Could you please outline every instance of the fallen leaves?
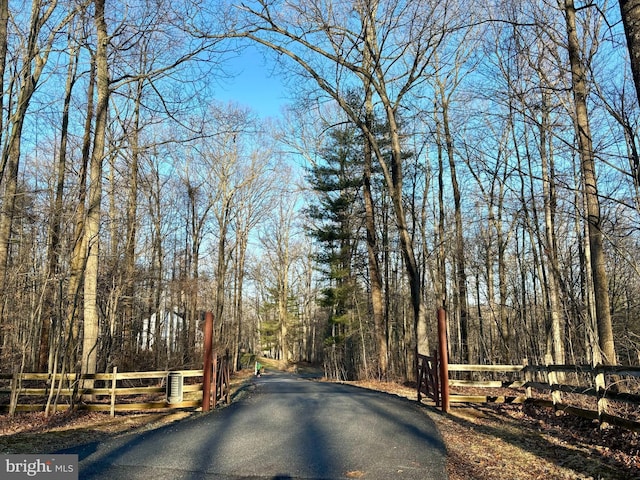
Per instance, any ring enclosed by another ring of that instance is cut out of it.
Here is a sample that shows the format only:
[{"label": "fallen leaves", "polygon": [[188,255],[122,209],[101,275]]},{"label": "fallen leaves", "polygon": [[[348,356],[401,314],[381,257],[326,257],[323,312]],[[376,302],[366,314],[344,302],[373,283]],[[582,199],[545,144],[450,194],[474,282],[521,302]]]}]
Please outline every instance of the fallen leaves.
[{"label": "fallen leaves", "polygon": [[[601,429],[591,421],[564,414],[557,415],[550,409],[528,405],[488,405],[453,406],[449,415],[445,415],[434,409],[425,409],[426,413],[435,421],[443,438],[447,451],[447,468],[449,480],[531,480],[537,479],[580,480],[626,480],[632,478],[640,478],[640,434],[617,428]],[[371,382],[356,382],[359,386],[388,392],[416,400],[415,389],[395,384]]]},{"label": "fallen leaves", "polygon": [[[453,407],[448,416],[426,406],[425,411],[438,426],[447,450],[447,467],[449,480],[533,480],[537,479],[580,480],[599,479],[616,480],[640,478],[640,434],[614,427],[602,430],[591,421],[563,414],[557,415],[550,409],[528,405],[478,405]],[[21,414],[14,417],[0,416],[0,452],[27,453],[52,451],[53,446],[60,449],[81,441],[98,440],[130,430],[170,420],[155,414],[119,416],[113,419],[103,414],[82,412],[71,414],[59,414],[49,417],[39,414]],[[387,392],[415,400],[416,394],[413,388],[393,383],[358,382],[358,386]],[[353,470],[345,473],[346,478],[366,478],[366,472]]]},{"label": "fallen leaves", "polygon": [[348,478],[361,478],[365,476],[366,474],[365,472],[358,470],[353,470],[355,471],[350,471],[346,472],[345,476]]}]

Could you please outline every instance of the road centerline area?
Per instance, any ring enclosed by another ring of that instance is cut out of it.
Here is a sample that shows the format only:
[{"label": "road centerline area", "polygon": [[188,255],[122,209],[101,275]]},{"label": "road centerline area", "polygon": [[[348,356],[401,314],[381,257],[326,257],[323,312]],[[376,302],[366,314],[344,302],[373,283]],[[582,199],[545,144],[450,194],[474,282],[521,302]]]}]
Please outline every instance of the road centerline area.
[{"label": "road centerline area", "polygon": [[254,380],[255,388],[227,408],[180,422],[149,432],[128,436],[80,450],[80,479],[148,479],[151,475],[168,479],[215,479],[228,480],[251,479],[336,479],[363,478],[370,480],[393,478],[423,480],[446,478],[444,445],[433,423],[418,404],[405,399],[348,385],[306,380],[292,374],[269,373]]}]

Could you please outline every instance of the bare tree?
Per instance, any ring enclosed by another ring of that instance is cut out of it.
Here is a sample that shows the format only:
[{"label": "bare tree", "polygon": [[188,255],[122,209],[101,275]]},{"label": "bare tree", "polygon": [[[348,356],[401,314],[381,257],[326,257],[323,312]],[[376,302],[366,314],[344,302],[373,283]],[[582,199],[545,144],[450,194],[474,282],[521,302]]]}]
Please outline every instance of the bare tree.
[{"label": "bare tree", "polygon": [[[388,372],[388,347],[387,330],[385,326],[382,273],[380,263],[380,250],[377,238],[376,215],[372,190],[373,156],[372,147],[368,139],[364,142],[363,191],[363,197],[365,213],[365,222],[369,271],[371,287],[371,305],[374,324],[374,332],[376,344],[379,375],[384,378]],[[374,117],[373,88],[370,81],[365,77],[363,84],[364,94],[364,121],[366,128],[370,131],[374,131]],[[366,71],[372,71],[372,57],[370,49],[364,49],[363,54],[363,66]],[[371,18],[364,18],[363,23],[366,30],[371,30],[374,26],[369,23]]]},{"label": "bare tree", "polygon": [[82,359],[82,372],[91,374],[96,372],[98,360],[98,342],[100,327],[100,318],[98,302],[98,276],[100,245],[99,241],[100,235],[101,206],[102,196],[102,175],[105,152],[105,146],[110,90],[110,82],[108,64],[108,49],[109,39],[105,17],[105,0],[95,0],[94,22],[96,34],[96,85],[97,93],[96,110],[92,152],[89,171],[89,180],[88,205],[86,215],[86,223],[84,229],[84,239],[87,250],[87,257],[84,273],[84,297]]},{"label": "bare tree", "polygon": [[91,142],[91,134],[94,115],[94,99],[96,79],[96,69],[95,62],[92,56],[87,93],[87,111],[84,125],[82,143],[80,164],[78,170],[77,206],[74,215],[74,227],[70,241],[71,245],[66,303],[63,307],[63,313],[65,317],[65,328],[64,332],[65,344],[65,359],[69,370],[76,368],[76,351],[80,328],[78,319],[81,306],[81,296],[85,266],[87,258],[87,245],[84,234],[86,219],[87,174],[89,165]]},{"label": "bare tree", "polygon": [[[4,83],[8,46],[8,32],[9,10],[9,0],[1,0],[0,3],[0,92],[5,92],[5,81]],[[4,138],[5,136],[3,127],[4,115],[0,115],[0,138]],[[0,112],[4,111],[4,94],[0,96]],[[4,170],[4,162],[2,168]]]},{"label": "bare tree", "polygon": [[[434,62],[439,66],[434,74],[434,99],[436,131],[436,141],[439,151],[438,155],[440,164],[442,164],[443,149],[448,162],[454,207],[454,243],[453,252],[455,275],[456,280],[454,286],[455,290],[454,303],[456,316],[459,322],[460,340],[460,355],[462,361],[470,362],[469,337],[469,315],[467,285],[467,274],[462,206],[462,195],[457,166],[455,138],[453,121],[451,117],[452,106],[456,101],[455,94],[467,74],[473,70],[473,65],[469,65],[469,59],[477,42],[469,35],[462,35],[460,41],[456,43],[457,48],[443,58],[436,54]],[[439,173],[440,191],[443,187],[442,182],[443,169],[441,167]],[[442,211],[440,221],[441,229],[444,229],[444,214]],[[445,244],[445,238],[440,239],[442,249]],[[443,302],[446,306],[446,295],[443,291]],[[446,284],[446,278],[442,278],[443,289]],[[445,208],[441,204],[441,211]]]},{"label": "bare tree", "polygon": [[295,238],[296,228],[296,213],[298,200],[294,191],[283,190],[278,202],[269,221],[260,233],[260,239],[265,251],[265,260],[270,271],[271,279],[268,283],[274,299],[277,321],[279,358],[285,361],[290,361],[293,357],[290,328],[291,319],[289,304],[292,287],[291,275],[294,263],[301,253]]},{"label": "bare tree", "polygon": [[[334,101],[344,110],[350,120],[360,128],[372,147],[372,151],[381,167],[394,209],[396,223],[400,238],[406,271],[409,279],[414,317],[415,341],[419,351],[427,350],[426,308],[420,274],[405,213],[403,198],[403,161],[401,133],[398,117],[406,97],[424,78],[430,66],[430,56],[446,36],[449,29],[456,28],[453,2],[433,2],[429,0],[409,2],[366,1],[319,3],[312,0],[298,4],[257,1],[254,7],[245,4],[241,9],[245,16],[235,34],[249,38],[292,60]],[[363,117],[349,104],[347,92],[355,86],[361,87],[371,86],[388,122],[391,159],[387,160],[378,141]]]},{"label": "bare tree", "polygon": [[566,22],[567,44],[570,65],[573,90],[575,113],[575,118],[578,141],[578,151],[580,155],[587,215],[588,234],[591,253],[591,263],[598,330],[599,342],[604,362],[611,364],[617,364],[613,334],[604,247],[604,236],[602,230],[602,221],[593,147],[587,105],[587,73],[586,68],[581,59],[581,51],[576,26],[576,10],[573,0],[564,0],[563,8]]},{"label": "bare tree", "polygon": [[73,35],[75,27],[71,23],[69,38],[69,59],[65,89],[56,175],[56,184],[49,230],[50,230],[47,248],[48,270],[44,279],[52,285],[47,287],[47,299],[41,327],[39,354],[39,369],[43,371],[52,364],[50,344],[51,328],[58,325],[63,320],[56,315],[58,310],[54,304],[55,292],[58,288],[56,279],[59,273],[60,264],[61,228],[67,164],[67,148],[69,136],[69,130],[70,112],[73,88],[78,78],[79,45]]},{"label": "bare tree", "polygon": [[627,41],[627,45],[630,57],[630,62],[636,91],[637,99],[640,103],[640,0],[619,0],[619,4],[623,23]]},{"label": "bare tree", "polygon": [[[272,153],[268,147],[269,141],[262,149],[252,149],[241,170],[242,183],[235,197],[234,207],[237,212],[234,221],[233,228],[235,235],[234,291],[233,314],[236,333],[234,340],[234,365],[239,367],[239,355],[242,348],[250,346],[250,334],[244,319],[244,292],[245,274],[250,235],[265,218],[273,207],[276,193],[277,166],[271,165]],[[267,133],[263,132],[258,138],[262,137]]]},{"label": "bare tree", "polygon": [[[58,19],[53,15],[59,12],[58,1],[46,2],[39,0],[32,0],[31,11],[28,30],[25,34],[26,41],[20,53],[21,67],[13,84],[17,85],[16,97],[11,106],[12,110],[6,127],[8,131],[2,150],[0,168],[0,183],[4,188],[0,218],[0,292],[4,293],[8,265],[14,210],[18,193],[18,177],[21,154],[22,133],[30,103],[58,35],[78,12],[79,7],[69,9],[67,14]],[[0,55],[6,47],[6,28],[0,25],[0,34],[4,31],[4,39],[0,38],[0,45],[4,42],[5,46],[0,48]],[[53,25],[48,24],[52,18],[58,22]],[[4,14],[0,4],[0,17]]]}]

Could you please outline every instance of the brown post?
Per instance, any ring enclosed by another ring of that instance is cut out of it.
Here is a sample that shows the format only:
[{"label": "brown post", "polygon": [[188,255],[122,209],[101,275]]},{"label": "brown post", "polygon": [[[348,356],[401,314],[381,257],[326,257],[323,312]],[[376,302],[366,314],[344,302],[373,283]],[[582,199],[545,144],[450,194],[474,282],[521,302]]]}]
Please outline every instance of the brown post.
[{"label": "brown post", "polygon": [[220,377],[218,359],[217,351],[216,354],[212,356],[213,370],[213,383],[214,387],[213,400],[213,409],[215,409],[217,405],[218,400],[219,382]]},{"label": "brown post", "polygon": [[422,374],[420,358],[417,353],[417,347],[416,350],[416,371],[417,393],[417,401],[420,402],[421,400],[421,382]]},{"label": "brown post", "polygon": [[212,312],[205,312],[204,339],[204,351],[203,374],[203,388],[202,409],[204,413],[210,410],[211,400],[211,380],[212,366],[213,320],[213,316]]},{"label": "brown post", "polygon": [[446,318],[446,312],[444,308],[440,307],[438,310],[438,342],[440,355],[440,380],[442,403],[442,408],[443,412],[448,413],[450,404],[449,399],[449,386],[448,381],[449,377],[448,370],[448,350],[447,341]]},{"label": "brown post", "polygon": [[115,416],[115,410],[117,383],[117,366],[114,366],[113,369],[111,387],[111,395],[110,412],[110,416],[113,417]]},{"label": "brown post", "polygon": [[230,402],[230,366],[231,358],[228,350],[227,349],[225,359],[224,379],[225,385],[224,384],[225,394],[225,403],[228,405]]}]

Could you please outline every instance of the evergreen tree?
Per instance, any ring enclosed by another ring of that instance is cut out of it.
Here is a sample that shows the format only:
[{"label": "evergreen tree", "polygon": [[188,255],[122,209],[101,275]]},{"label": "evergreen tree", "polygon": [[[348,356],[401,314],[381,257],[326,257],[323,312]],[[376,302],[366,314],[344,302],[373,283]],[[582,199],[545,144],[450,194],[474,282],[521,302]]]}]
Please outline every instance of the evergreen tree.
[{"label": "evergreen tree", "polygon": [[[361,227],[363,206],[359,191],[362,184],[362,141],[353,125],[331,131],[327,144],[321,153],[323,162],[310,169],[308,179],[318,198],[317,203],[310,206],[307,212],[313,223],[309,233],[320,245],[316,260],[328,282],[328,286],[323,289],[320,304],[328,311],[329,327],[325,341],[331,358],[338,349],[341,360],[348,352],[344,352],[345,342],[351,332],[356,289],[356,283],[353,267],[358,245],[359,231]],[[333,364],[341,364],[336,370],[343,370],[342,360]]]}]

